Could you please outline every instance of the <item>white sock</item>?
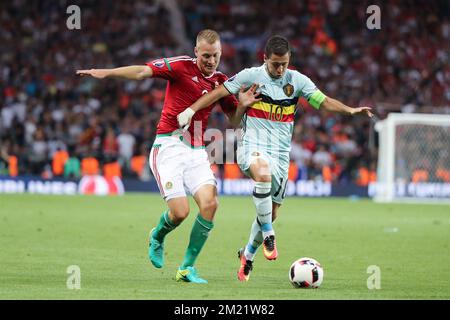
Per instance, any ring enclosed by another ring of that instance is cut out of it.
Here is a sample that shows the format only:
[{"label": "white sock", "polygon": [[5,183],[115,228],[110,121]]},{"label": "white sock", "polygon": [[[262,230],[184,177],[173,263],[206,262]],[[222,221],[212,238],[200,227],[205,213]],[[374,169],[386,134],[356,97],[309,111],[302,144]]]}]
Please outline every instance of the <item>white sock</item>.
[{"label": "white sock", "polygon": [[263,241],[262,232],[259,224],[257,220],[258,219],[255,219],[252,225],[249,239],[248,243],[245,248],[244,253],[246,260],[250,260],[253,261],[257,250],[260,245],[261,245]]},{"label": "white sock", "polygon": [[261,227],[263,238],[265,238],[270,235],[275,235],[272,226],[272,210],[271,187],[271,182],[256,182],[253,193],[253,200],[255,204],[258,219],[261,224],[260,229]]}]

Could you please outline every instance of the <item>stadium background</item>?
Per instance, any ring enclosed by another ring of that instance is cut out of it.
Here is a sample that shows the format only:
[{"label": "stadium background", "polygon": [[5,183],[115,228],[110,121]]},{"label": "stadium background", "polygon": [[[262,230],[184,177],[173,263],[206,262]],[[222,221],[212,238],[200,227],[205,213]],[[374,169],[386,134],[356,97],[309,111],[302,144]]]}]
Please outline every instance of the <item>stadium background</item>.
[{"label": "stadium background", "polygon": [[[114,67],[143,63],[154,58],[193,53],[195,35],[202,28],[214,28],[222,34],[223,54],[220,69],[230,76],[244,67],[261,64],[263,45],[270,34],[279,33],[289,37],[293,48],[292,67],[311,77],[324,92],[352,106],[371,104],[380,120],[392,112],[450,113],[450,26],[448,1],[346,1],[342,0],[300,1],[92,1],[34,1],[14,0],[0,3],[0,249],[0,299],[246,299],[263,300],[296,299],[450,299],[449,217],[448,205],[400,204],[382,204],[357,197],[318,199],[291,196],[286,199],[275,225],[280,257],[272,263],[257,255],[251,281],[243,284],[236,280],[237,249],[245,243],[255,213],[251,197],[221,196],[214,230],[197,263],[202,275],[210,281],[206,288],[184,285],[173,281],[196,215],[194,201],[190,216],[167,240],[166,265],[161,271],[152,268],[147,257],[148,233],[166,206],[145,163],[162,106],[166,83],[160,80],[126,81],[115,79],[97,80],[75,76],[76,69]],[[315,111],[303,100],[296,117],[290,176],[297,187],[295,194],[318,196],[341,195],[367,195],[377,158],[378,142],[373,123],[364,117],[352,118]],[[288,280],[288,270],[292,262],[305,255],[319,260],[325,271],[325,281],[319,290],[294,290]],[[123,186],[114,179],[103,180],[98,176],[80,183],[82,173],[115,176],[118,166],[126,190],[155,191],[151,194],[128,193],[120,197],[74,196],[82,183],[86,192],[117,192]],[[228,182],[218,186],[233,193],[247,193],[252,190],[234,166],[216,168],[218,178],[228,177]],[[428,135],[402,146],[414,159],[420,159],[421,149],[439,147]],[[367,30],[367,5],[376,4],[381,7],[381,30]],[[81,30],[68,30],[66,9],[73,3],[81,8]],[[381,267],[381,289],[371,291],[369,267]],[[229,124],[217,109],[210,118],[210,127],[226,130]],[[70,279],[74,265],[81,270],[81,290],[72,290]],[[448,182],[449,161],[445,162],[440,180]],[[233,138],[224,149],[234,147]]]},{"label": "stadium background", "polygon": [[[261,5],[260,1],[131,1],[76,1],[81,10],[81,30],[69,30],[66,26],[68,1],[16,1],[1,3],[0,56],[0,174],[4,176],[36,176],[46,179],[54,177],[77,179],[84,174],[116,175],[148,181],[153,180],[146,161],[152,144],[164,97],[166,84],[164,80],[124,81],[114,79],[100,80],[76,77],[75,70],[86,68],[107,68],[144,63],[154,58],[187,54],[193,56],[194,37],[202,28],[212,28],[220,32],[223,44],[223,53],[219,70],[230,76],[243,68],[262,64],[263,45],[270,34],[277,33],[289,37],[293,52],[291,66],[307,75],[327,94],[351,106],[372,105],[379,119],[384,119],[389,112],[450,113],[450,77],[449,56],[450,36],[449,5],[447,1],[384,1],[379,4],[382,13],[381,30],[369,30],[366,25],[368,1],[272,1]],[[342,186],[355,184],[364,187],[376,179],[377,136],[369,119],[362,117],[352,118],[313,110],[305,100],[300,100],[296,117],[291,156],[290,181],[307,180],[324,181]],[[243,177],[235,164],[214,167],[218,178],[235,179]],[[224,131],[230,126],[217,107],[208,126]],[[224,142],[224,152],[234,147],[235,139],[231,138]],[[450,181],[448,163],[440,180]]]}]

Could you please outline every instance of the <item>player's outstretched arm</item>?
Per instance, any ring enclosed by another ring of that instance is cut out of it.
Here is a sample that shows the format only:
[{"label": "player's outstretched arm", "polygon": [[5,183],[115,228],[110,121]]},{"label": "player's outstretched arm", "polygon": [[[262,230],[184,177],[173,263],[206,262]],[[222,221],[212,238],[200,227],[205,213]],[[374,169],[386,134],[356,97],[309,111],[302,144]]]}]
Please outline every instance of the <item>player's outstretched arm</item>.
[{"label": "player's outstretched arm", "polygon": [[231,94],[223,85],[223,84],[216,88],[212,91],[206,94],[201,97],[193,104],[188,108],[179,114],[177,118],[179,126],[185,130],[187,130],[190,124],[192,118],[196,112],[209,106],[213,104],[219,100]]},{"label": "player's outstretched arm", "polygon": [[239,92],[238,99],[239,97],[239,102],[236,108],[233,113],[228,113],[227,116],[232,126],[235,128],[239,126],[240,122],[248,107],[252,106],[255,102],[261,101],[261,98],[258,98],[259,94],[257,90],[260,86],[257,84],[253,84],[247,91],[245,87],[246,86],[242,86]]},{"label": "player's outstretched arm", "polygon": [[82,76],[91,76],[95,78],[102,79],[108,77],[119,77],[134,80],[141,80],[145,78],[153,76],[153,70],[149,66],[143,65],[137,65],[133,66],[128,66],[111,69],[97,69],[81,70],[77,70],[76,74]]},{"label": "player's outstretched arm", "polygon": [[328,97],[327,96],[320,106],[326,110],[329,111],[333,112],[337,112],[349,115],[353,115],[364,114],[370,117],[374,116],[373,115],[371,111],[371,107],[360,107],[354,108],[347,106],[341,102],[335,99]]}]

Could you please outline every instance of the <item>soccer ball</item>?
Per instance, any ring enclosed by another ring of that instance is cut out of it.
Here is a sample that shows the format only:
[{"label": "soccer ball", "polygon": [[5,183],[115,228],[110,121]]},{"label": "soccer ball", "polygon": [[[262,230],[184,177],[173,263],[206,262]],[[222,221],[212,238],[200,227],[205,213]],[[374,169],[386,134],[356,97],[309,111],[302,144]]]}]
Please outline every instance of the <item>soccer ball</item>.
[{"label": "soccer ball", "polygon": [[324,274],[323,269],[319,262],[314,259],[306,257],[304,257],[297,260],[291,265],[289,273],[289,279],[292,284],[295,288],[318,288],[321,284],[323,280]]}]

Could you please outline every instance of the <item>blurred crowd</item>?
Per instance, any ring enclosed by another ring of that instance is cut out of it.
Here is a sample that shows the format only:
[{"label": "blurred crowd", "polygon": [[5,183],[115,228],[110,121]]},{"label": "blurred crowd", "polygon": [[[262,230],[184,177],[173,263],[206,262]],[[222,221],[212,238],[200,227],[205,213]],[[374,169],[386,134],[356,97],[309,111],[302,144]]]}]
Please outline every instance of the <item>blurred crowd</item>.
[{"label": "blurred crowd", "polygon": [[[368,1],[319,0],[247,1],[182,0],[178,1],[76,1],[81,10],[81,30],[68,30],[66,9],[71,3],[64,1],[37,1],[13,0],[0,3],[0,174],[78,177],[83,174],[99,173],[152,179],[145,159],[154,139],[165,92],[165,81],[152,79],[140,81],[82,78],[75,75],[76,69],[107,68],[144,63],[155,58],[186,54],[193,56],[196,33],[205,28],[216,29],[222,36],[223,55],[219,69],[230,76],[244,68],[261,64],[265,42],[271,34],[282,34],[290,40],[293,52],[291,66],[310,77],[323,92],[351,106],[368,105],[374,107],[378,118],[384,118],[389,111],[445,113],[450,109],[450,4],[446,1],[410,0],[406,1],[388,0],[379,4],[381,11],[381,30],[369,30],[366,25]],[[363,185],[374,179],[377,153],[377,143],[371,122],[364,118],[352,118],[313,110],[305,100],[300,100],[294,130],[290,176],[291,180],[318,179],[341,183],[354,182]],[[210,118],[210,126],[222,130],[229,128],[228,122],[217,107]],[[218,177],[241,177],[235,165],[215,167]],[[184,24],[175,23],[180,12],[184,18]]]}]

